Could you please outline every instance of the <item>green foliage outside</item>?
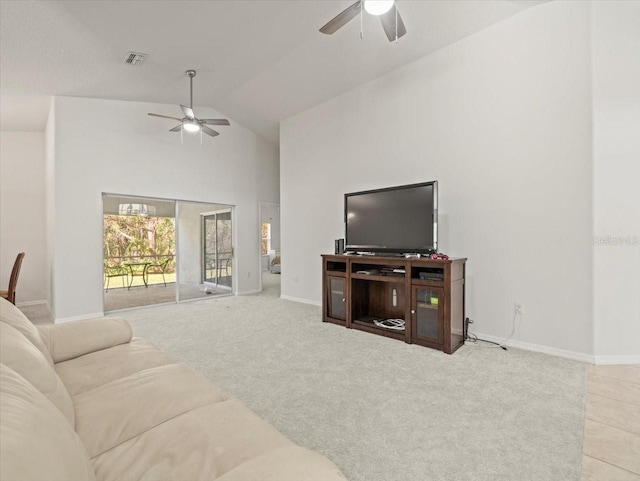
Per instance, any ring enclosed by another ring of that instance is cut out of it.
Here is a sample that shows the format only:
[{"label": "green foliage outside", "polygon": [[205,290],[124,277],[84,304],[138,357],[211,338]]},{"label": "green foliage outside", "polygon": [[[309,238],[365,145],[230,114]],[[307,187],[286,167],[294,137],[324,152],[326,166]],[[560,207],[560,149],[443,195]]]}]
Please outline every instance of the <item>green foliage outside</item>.
[{"label": "green foliage outside", "polygon": [[104,241],[103,245],[104,253],[105,268],[121,268],[126,262],[149,262],[157,265],[170,257],[170,261],[165,272],[175,273],[175,227],[174,218],[134,216],[104,215],[103,223]]}]

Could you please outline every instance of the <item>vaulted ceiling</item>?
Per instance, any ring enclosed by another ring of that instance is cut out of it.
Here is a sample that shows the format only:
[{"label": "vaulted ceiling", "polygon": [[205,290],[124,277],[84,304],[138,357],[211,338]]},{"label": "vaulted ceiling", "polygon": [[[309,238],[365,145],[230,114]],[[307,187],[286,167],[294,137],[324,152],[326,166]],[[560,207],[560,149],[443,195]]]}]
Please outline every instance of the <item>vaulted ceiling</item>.
[{"label": "vaulted ceiling", "polygon": [[[322,35],[317,29],[354,1],[284,1],[280,0],[230,1],[113,1],[1,1],[0,6],[0,121],[2,130],[43,130],[50,96],[57,95],[140,101],[170,104],[188,103],[188,80],[183,71],[195,68],[198,73],[194,83],[194,104],[211,107],[277,144],[280,121],[485,28],[542,1],[485,0],[481,1],[397,1],[409,34],[395,43],[387,41],[378,18],[366,14],[363,19],[364,39],[360,39],[360,22],[357,18],[332,36]],[[124,57],[129,50],[149,54],[141,66],[124,65]],[[177,109],[167,105],[166,115],[179,114]]]}]

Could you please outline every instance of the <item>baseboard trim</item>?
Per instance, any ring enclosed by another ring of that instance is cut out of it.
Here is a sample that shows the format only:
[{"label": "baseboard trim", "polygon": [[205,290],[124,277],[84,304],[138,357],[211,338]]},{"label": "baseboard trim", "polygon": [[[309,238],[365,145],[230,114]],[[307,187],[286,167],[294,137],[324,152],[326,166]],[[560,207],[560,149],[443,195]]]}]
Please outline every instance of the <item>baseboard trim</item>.
[{"label": "baseboard trim", "polygon": [[17,303],[16,306],[17,308],[23,307],[39,305],[48,305],[48,304],[47,300],[36,300],[32,301],[26,301]]},{"label": "baseboard trim", "polygon": [[631,365],[640,364],[640,355],[595,355],[595,365]]},{"label": "baseboard trim", "polygon": [[104,317],[104,312],[97,312],[95,313],[91,313],[83,315],[66,317],[64,318],[56,318],[54,321],[55,324],[68,322],[87,319],[100,318]]},{"label": "baseboard trim", "polygon": [[260,289],[256,289],[258,290],[253,290],[238,292],[237,296],[238,295],[247,295],[256,294],[262,292]]},{"label": "baseboard trim", "polygon": [[319,307],[321,307],[321,302],[316,301],[312,301],[307,299],[284,295],[281,295],[280,298],[285,300],[306,304],[313,305]]},{"label": "baseboard trim", "polygon": [[506,346],[551,355],[562,358],[594,364],[596,359],[593,355],[559,349],[547,346],[512,340],[506,341],[502,338],[481,333],[474,333],[480,338],[495,342],[500,343]]}]

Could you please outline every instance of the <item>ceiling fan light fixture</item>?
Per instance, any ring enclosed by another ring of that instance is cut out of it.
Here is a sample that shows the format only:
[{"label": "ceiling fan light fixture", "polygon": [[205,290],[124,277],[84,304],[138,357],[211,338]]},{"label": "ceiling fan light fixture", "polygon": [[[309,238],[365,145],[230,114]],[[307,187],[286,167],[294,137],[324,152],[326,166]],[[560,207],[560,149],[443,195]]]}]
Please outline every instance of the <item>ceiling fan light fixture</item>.
[{"label": "ceiling fan light fixture", "polygon": [[364,0],[364,8],[369,14],[377,16],[382,15],[386,13],[394,6],[395,0]]},{"label": "ceiling fan light fixture", "polygon": [[174,120],[181,123],[170,130],[170,132],[180,132],[181,142],[182,140],[184,131],[191,133],[195,133],[200,132],[201,146],[202,144],[202,133],[212,137],[218,136],[220,133],[208,127],[208,125],[214,125],[229,126],[230,122],[226,119],[200,119],[196,117],[193,108],[193,79],[196,75],[196,70],[187,70],[186,72],[190,81],[190,99],[189,106],[184,105],[180,105],[184,118],[175,117],[152,113],[148,113],[149,116],[164,118]]},{"label": "ceiling fan light fixture", "polygon": [[194,133],[199,131],[200,129],[200,125],[196,122],[192,120],[185,120],[183,123],[183,129],[187,131],[188,132]]}]

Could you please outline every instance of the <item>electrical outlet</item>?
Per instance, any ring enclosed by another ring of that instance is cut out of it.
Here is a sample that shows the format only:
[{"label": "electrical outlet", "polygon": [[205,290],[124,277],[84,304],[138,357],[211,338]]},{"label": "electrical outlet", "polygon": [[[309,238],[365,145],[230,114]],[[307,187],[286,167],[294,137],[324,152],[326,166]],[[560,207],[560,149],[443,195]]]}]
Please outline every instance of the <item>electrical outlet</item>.
[{"label": "electrical outlet", "polygon": [[516,315],[524,315],[525,313],[524,309],[524,305],[521,303],[516,302],[514,305],[514,310]]},{"label": "electrical outlet", "polygon": [[294,278],[295,283],[298,283],[299,281],[299,277],[296,275]]},{"label": "electrical outlet", "polygon": [[247,277],[250,278],[251,278],[251,271],[248,271],[247,273]]}]

